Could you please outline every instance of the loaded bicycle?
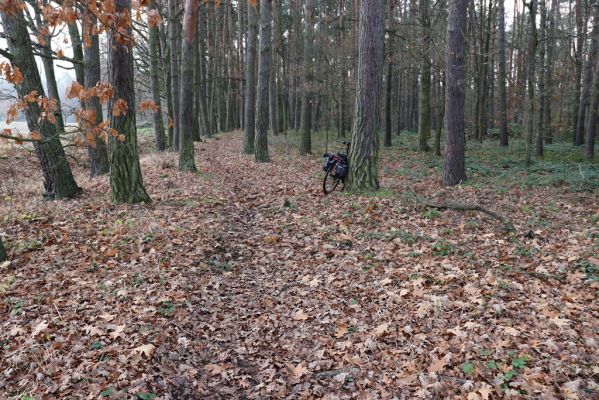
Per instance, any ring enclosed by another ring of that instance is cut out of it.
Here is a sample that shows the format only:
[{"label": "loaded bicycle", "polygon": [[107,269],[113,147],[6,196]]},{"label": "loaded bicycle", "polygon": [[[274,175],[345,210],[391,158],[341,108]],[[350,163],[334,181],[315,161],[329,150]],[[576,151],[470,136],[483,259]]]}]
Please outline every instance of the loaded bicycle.
[{"label": "loaded bicycle", "polygon": [[337,188],[340,182],[342,185],[342,191],[345,184],[348,168],[348,155],[351,142],[344,141],[343,144],[346,145],[346,153],[336,153],[338,154],[326,153],[323,156],[325,160],[323,165],[323,169],[325,172],[323,183],[323,190],[325,195],[329,194]]}]

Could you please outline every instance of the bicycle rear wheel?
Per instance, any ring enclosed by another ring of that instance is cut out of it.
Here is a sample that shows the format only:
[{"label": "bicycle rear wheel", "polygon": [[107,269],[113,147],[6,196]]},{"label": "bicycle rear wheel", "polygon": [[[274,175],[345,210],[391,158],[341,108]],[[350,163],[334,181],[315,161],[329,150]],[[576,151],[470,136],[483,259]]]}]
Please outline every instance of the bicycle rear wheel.
[{"label": "bicycle rear wheel", "polygon": [[342,179],[336,176],[336,172],[337,162],[336,162],[330,166],[325,175],[323,183],[323,191],[325,195],[329,194],[336,189],[338,185],[341,180]]}]

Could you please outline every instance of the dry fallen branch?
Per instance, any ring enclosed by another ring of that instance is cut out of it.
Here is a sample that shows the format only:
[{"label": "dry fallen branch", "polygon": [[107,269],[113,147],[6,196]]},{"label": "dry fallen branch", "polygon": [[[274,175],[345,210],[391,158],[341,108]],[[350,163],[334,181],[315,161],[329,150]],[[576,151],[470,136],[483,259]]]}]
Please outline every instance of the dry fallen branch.
[{"label": "dry fallen branch", "polygon": [[356,368],[349,367],[347,368],[336,369],[334,370],[322,371],[315,374],[316,377],[323,378],[332,378],[336,376],[341,374],[356,375],[360,373],[360,369]]},{"label": "dry fallen branch", "polygon": [[409,188],[416,200],[418,202],[424,205],[425,207],[434,208],[441,210],[449,209],[461,211],[478,211],[488,215],[500,221],[503,225],[503,227],[506,231],[511,232],[515,231],[515,227],[509,218],[503,215],[477,204],[459,203],[455,202],[435,203],[426,198],[420,196],[411,188]]},{"label": "dry fallen branch", "polygon": [[488,215],[500,221],[503,225],[505,230],[509,232],[516,230],[514,226],[510,219],[503,215],[486,208],[477,204],[455,203],[440,203],[438,204],[429,202],[425,202],[424,205],[430,208],[435,208],[441,210],[449,209],[461,211],[478,211]]}]

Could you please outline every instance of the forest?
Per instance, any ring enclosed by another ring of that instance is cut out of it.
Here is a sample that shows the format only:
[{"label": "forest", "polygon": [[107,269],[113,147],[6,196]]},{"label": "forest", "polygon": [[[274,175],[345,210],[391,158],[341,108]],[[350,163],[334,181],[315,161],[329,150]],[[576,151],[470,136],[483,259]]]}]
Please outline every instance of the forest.
[{"label": "forest", "polygon": [[57,399],[468,399],[599,399],[599,163],[595,147],[599,122],[599,0],[25,0],[0,0],[0,398],[12,400]]}]

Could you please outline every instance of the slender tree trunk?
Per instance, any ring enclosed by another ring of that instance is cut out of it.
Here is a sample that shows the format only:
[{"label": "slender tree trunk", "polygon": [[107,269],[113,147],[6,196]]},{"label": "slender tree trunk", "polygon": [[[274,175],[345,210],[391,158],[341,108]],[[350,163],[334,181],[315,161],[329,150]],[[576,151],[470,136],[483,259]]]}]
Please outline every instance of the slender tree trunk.
[{"label": "slender tree trunk", "polygon": [[551,109],[551,103],[553,92],[554,83],[553,80],[553,66],[555,50],[556,36],[557,32],[556,27],[556,16],[558,5],[558,0],[552,0],[551,5],[551,9],[548,16],[549,23],[547,43],[547,49],[545,79],[545,89],[546,93],[544,117],[545,135],[545,143],[550,144],[553,142],[553,135]]},{"label": "slender tree trunk", "polygon": [[429,13],[429,0],[420,0],[419,5],[421,31],[422,29],[420,48],[421,46],[420,86],[419,90],[418,125],[419,140],[418,149],[425,152],[429,151],[428,139],[430,135],[430,108],[431,86],[431,64],[430,45],[431,33]]},{"label": "slender tree trunk", "polygon": [[[39,131],[41,135],[41,141],[33,143],[44,177],[45,199],[59,199],[75,197],[80,191],[75,181],[59,137],[59,133],[55,124],[41,119],[42,111],[36,102],[29,103],[24,113],[30,132]],[[23,98],[34,91],[43,96],[44,91],[32,50],[32,45],[22,12],[17,10],[15,13],[0,13],[7,44],[12,57],[11,63],[19,68],[23,76],[23,80],[20,84],[15,85],[19,98]]]},{"label": "slender tree trunk", "polygon": [[173,107],[173,125],[174,133],[172,147],[174,151],[179,151],[180,131],[180,92],[181,86],[179,72],[179,67],[181,62],[178,36],[179,35],[178,9],[176,0],[168,0],[168,9],[169,21],[168,28],[170,47],[170,58],[171,84]]},{"label": "slender tree trunk", "polygon": [[[592,81],[593,79],[593,66],[597,57],[599,42],[597,38],[599,38],[599,12],[594,12],[593,26],[591,36],[591,41],[589,49],[589,53],[587,61],[581,60],[584,67],[583,72],[582,84],[576,129],[575,144],[579,145],[583,143],[585,135],[585,130],[587,113],[590,103]],[[598,7],[592,6],[595,11]],[[595,0],[592,4],[596,4]]]},{"label": "slender tree trunk", "polygon": [[[158,26],[151,26],[150,22],[148,17],[149,35],[150,59],[150,69],[151,81],[152,97],[157,109],[154,113],[155,146],[158,151],[164,151],[166,148],[166,138],[162,114],[162,108],[159,72],[160,74],[160,64],[159,51],[160,45],[159,30]],[[157,10],[156,4],[156,0],[151,0],[149,8],[151,10]]]},{"label": "slender tree trunk", "polygon": [[305,26],[304,33],[303,75],[302,85],[303,87],[303,93],[301,113],[301,121],[300,154],[304,155],[312,152],[311,138],[312,106],[313,98],[313,52],[314,30],[314,11],[313,0],[306,0],[304,11]]},{"label": "slender tree trunk", "polygon": [[577,131],[577,125],[579,109],[580,105],[583,57],[583,49],[585,38],[585,30],[583,18],[583,9],[582,0],[576,0],[575,6],[576,20],[576,44],[575,59],[576,63],[575,76],[575,91],[572,116],[573,120],[572,126],[573,132],[573,143],[576,145],[582,145],[582,136],[578,136]]},{"label": "slender tree trunk", "polygon": [[199,0],[185,0],[183,31],[182,63],[181,109],[180,122],[181,132],[180,137],[179,170],[187,172],[196,172],[197,168],[195,164],[194,147],[194,136],[196,136],[194,129],[197,125],[194,126],[194,64],[197,45],[196,37],[198,12],[199,6]]},{"label": "slender tree trunk", "polygon": [[279,38],[278,6],[276,0],[272,0],[273,4],[274,12],[271,11],[272,17],[273,34],[274,38],[272,41],[273,46],[272,55],[272,64],[270,69],[269,84],[269,92],[270,124],[273,136],[278,136],[279,132],[278,102],[279,96],[279,89],[280,85],[277,81],[278,63],[279,58],[278,54],[280,37]]},{"label": "slender tree trunk", "polygon": [[445,145],[445,159],[443,177],[443,184],[448,185],[456,185],[466,180],[465,161],[464,96],[465,38],[467,6],[467,0],[449,0],[449,14],[448,18],[446,76],[447,81],[445,115],[446,126]]},{"label": "slender tree trunk", "polygon": [[[594,158],[594,147],[597,134],[597,126],[599,123],[599,74],[596,74],[593,83],[592,91],[588,125],[586,133],[585,156],[588,160]],[[599,60],[597,60],[596,69],[599,72]]]},{"label": "slender tree trunk", "polygon": [[272,0],[260,0],[260,18],[259,51],[258,84],[256,106],[255,153],[255,160],[258,162],[269,162],[268,145],[269,105],[269,84],[271,77],[271,66],[272,54],[271,50],[272,42],[271,34],[272,20],[271,12],[272,10]]},{"label": "slender tree trunk", "polygon": [[435,155],[441,157],[441,136],[444,124],[445,106],[445,88],[446,84],[445,79],[445,73],[441,73],[441,84],[439,89],[438,104],[438,109],[437,124],[435,138]]},{"label": "slender tree trunk", "polygon": [[254,154],[255,136],[255,126],[256,88],[256,47],[257,25],[257,12],[255,6],[251,5],[251,1],[247,0],[247,13],[248,17],[247,38],[246,78],[245,119],[245,126],[244,145],[243,152],[246,154]]},{"label": "slender tree trunk", "polygon": [[[121,141],[113,137],[110,138],[110,182],[113,201],[117,203],[138,203],[143,202],[147,203],[151,201],[144,187],[138,153],[135,104],[133,51],[131,42],[128,38],[133,33],[129,27],[125,36],[118,36],[113,29],[109,30],[108,56],[108,66],[109,80],[114,90],[114,97],[109,105],[109,115],[111,122],[111,127],[124,137]],[[115,0],[115,11],[118,15],[131,14],[131,0]],[[117,101],[126,103],[126,109],[117,116],[114,112],[114,105]]]},{"label": "slender tree trunk", "polygon": [[[99,35],[93,32],[97,22],[96,16],[92,13],[86,13],[84,20],[84,32],[89,36],[89,47],[85,47],[84,60],[84,73],[79,75],[83,75],[84,79],[83,86],[88,89],[94,87],[101,79],[101,69],[100,50]],[[109,165],[107,144],[104,139],[97,137],[93,144],[88,143],[87,148],[90,161],[90,173],[91,177],[108,174],[109,172]],[[94,110],[95,121],[91,121],[96,127],[103,122],[103,112],[100,100],[97,96],[93,96],[87,102],[86,107]]]},{"label": "slender tree trunk", "polygon": [[207,94],[207,88],[206,81],[207,77],[206,64],[206,24],[204,16],[205,10],[200,10],[198,17],[198,26],[200,27],[199,36],[199,41],[198,45],[199,49],[200,84],[199,91],[200,107],[201,119],[203,123],[203,129],[205,137],[210,137],[212,134],[212,128],[210,123],[210,119],[208,115]]},{"label": "slender tree trunk", "polygon": [[166,94],[167,106],[167,126],[168,130],[167,141],[167,147],[172,148],[174,139],[174,114],[172,94],[172,81],[170,65],[171,54],[169,45],[164,31],[161,27],[159,28],[162,58],[161,57],[162,65],[162,70],[165,77],[164,82],[164,90]]},{"label": "slender tree trunk", "polygon": [[505,13],[504,0],[498,0],[498,23],[497,27],[498,33],[498,39],[497,43],[498,47],[498,80],[497,78],[499,95],[498,109],[499,113],[499,128],[500,146],[504,147],[508,146],[507,106],[506,83],[507,79],[506,66],[506,49],[505,26]]},{"label": "slender tree trunk", "polygon": [[356,79],[356,95],[352,133],[352,143],[349,154],[348,189],[355,192],[370,191],[375,191],[379,189],[378,153],[379,149],[377,128],[378,124],[380,96],[383,68],[383,56],[384,0],[369,0],[360,2],[360,11],[358,47],[358,67]]},{"label": "slender tree trunk", "polygon": [[[55,72],[52,48],[52,37],[41,32],[40,30],[45,26],[44,21],[42,21],[42,11],[40,7],[34,3],[35,19],[38,31],[38,35],[42,38],[45,43],[40,49],[42,65],[43,65],[49,97],[55,99],[57,103],[57,108],[54,113],[56,120],[56,126],[60,132],[65,132],[65,126],[61,106],[61,102],[58,89]],[[76,38],[71,37],[71,41],[74,49],[77,49]],[[41,4],[46,5],[49,0],[43,0]],[[79,66],[76,66],[76,71],[80,71]],[[80,84],[82,80],[77,79]],[[80,39],[79,41],[79,51],[80,49]],[[80,57],[79,61],[83,61]],[[75,54],[75,60],[77,55]]]},{"label": "slender tree trunk", "polygon": [[527,82],[527,93],[528,97],[527,114],[526,143],[525,163],[528,167],[531,162],[532,145],[534,125],[535,87],[535,74],[536,70],[535,65],[535,59],[537,47],[536,16],[536,0],[532,0],[527,5],[529,9],[529,26],[528,49]]},{"label": "slender tree trunk", "polygon": [[199,41],[200,33],[199,16],[200,10],[196,23],[196,33],[194,49],[194,60],[193,83],[193,116],[192,123],[193,141],[201,141],[201,133],[202,129],[200,128],[201,114],[201,80],[202,82],[201,71],[200,50]]},{"label": "slender tree trunk", "polygon": [[538,98],[537,128],[536,147],[536,155],[537,159],[542,159],[544,155],[544,143],[543,138],[545,134],[545,129],[544,125],[545,119],[543,114],[545,110],[545,103],[547,96],[545,89],[545,53],[547,37],[546,14],[546,7],[545,0],[539,0],[540,10],[540,34],[541,36],[539,54],[539,62],[538,89],[539,93]]}]

